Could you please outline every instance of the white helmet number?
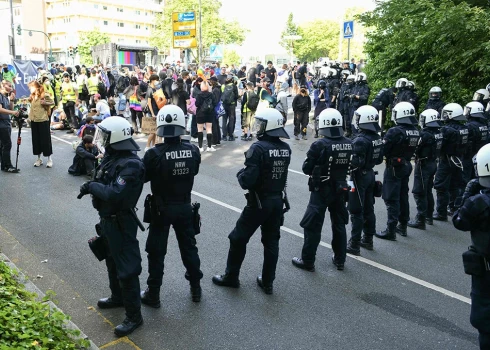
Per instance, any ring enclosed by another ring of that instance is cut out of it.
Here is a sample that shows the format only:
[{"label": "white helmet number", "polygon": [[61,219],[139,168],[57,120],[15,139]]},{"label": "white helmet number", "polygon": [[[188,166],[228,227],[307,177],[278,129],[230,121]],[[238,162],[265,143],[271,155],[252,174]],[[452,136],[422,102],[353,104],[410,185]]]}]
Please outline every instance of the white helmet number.
[{"label": "white helmet number", "polygon": [[[173,119],[173,121],[177,121],[178,119],[178,118],[177,114],[174,114],[172,119],[172,116],[173,115],[168,114],[165,116],[162,114],[160,114],[159,117],[159,122],[165,122],[170,123]],[[168,117],[170,117],[171,119],[169,122],[167,118]]]},{"label": "white helmet number", "polygon": [[122,129],[122,131],[125,137],[126,136],[131,136],[131,128],[129,127],[127,128]]},{"label": "white helmet number", "polygon": [[339,119],[332,118],[332,123],[330,119],[324,119],[323,121],[324,125],[328,126],[332,125],[337,126],[341,126],[341,120]]}]

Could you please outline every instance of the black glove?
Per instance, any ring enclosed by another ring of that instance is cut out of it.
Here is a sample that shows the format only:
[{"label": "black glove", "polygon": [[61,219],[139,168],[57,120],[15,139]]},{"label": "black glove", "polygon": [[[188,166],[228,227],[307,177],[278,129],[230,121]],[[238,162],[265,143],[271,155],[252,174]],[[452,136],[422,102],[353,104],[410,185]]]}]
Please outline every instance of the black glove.
[{"label": "black glove", "polygon": [[463,200],[475,195],[479,193],[479,191],[483,189],[483,188],[479,183],[478,177],[469,181],[466,186],[465,190],[463,194]]},{"label": "black glove", "polygon": [[91,182],[92,181],[88,181],[81,185],[80,190],[80,192],[77,198],[80,199],[85,195],[89,194],[89,186]]}]

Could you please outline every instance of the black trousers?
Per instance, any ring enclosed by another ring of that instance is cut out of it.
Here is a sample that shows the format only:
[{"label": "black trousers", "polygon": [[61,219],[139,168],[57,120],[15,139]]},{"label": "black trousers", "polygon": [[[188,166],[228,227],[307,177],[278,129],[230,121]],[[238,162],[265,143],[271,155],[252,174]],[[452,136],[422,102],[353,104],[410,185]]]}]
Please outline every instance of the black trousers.
[{"label": "black trousers", "polygon": [[138,228],[136,223],[132,217],[127,214],[118,216],[118,218],[101,218],[100,224],[102,229],[103,236],[107,239],[110,255],[106,259],[106,263],[109,279],[109,284],[113,298],[123,301],[127,317],[131,318],[139,316],[141,307],[139,278],[138,277],[141,272],[141,258],[138,241],[136,237]]},{"label": "black trousers", "polygon": [[437,168],[436,160],[418,160],[416,163],[414,173],[414,183],[412,191],[417,207],[417,216],[424,218],[428,217],[431,218],[434,211],[434,197],[432,191],[434,184],[434,178]]},{"label": "black trousers", "polygon": [[77,116],[75,114],[75,103],[71,101],[66,102],[68,103],[63,103],[63,110],[72,128],[79,129],[79,124]]},{"label": "black trousers", "polygon": [[454,202],[463,192],[466,184],[464,183],[463,176],[463,170],[456,165],[446,156],[441,156],[440,158],[435,176],[434,185],[437,194],[436,207],[436,211],[442,216],[447,216],[447,207],[454,208]]},{"label": "black trousers", "polygon": [[294,114],[294,135],[296,136],[301,134],[302,135],[306,135],[306,132],[307,126],[309,122],[309,112],[307,111],[296,111]]},{"label": "black trousers", "polygon": [[412,171],[412,166],[410,161],[406,161],[405,165],[394,167],[388,164],[386,166],[384,173],[383,193],[382,198],[384,199],[387,209],[388,218],[387,223],[389,229],[395,229],[398,222],[405,224],[409,221],[409,185],[408,187],[409,177]]},{"label": "black trousers", "polygon": [[373,236],[376,231],[376,217],[374,211],[374,202],[375,204],[374,191],[375,179],[374,170],[358,170],[353,173],[356,192],[349,194],[349,203],[351,222],[351,240],[358,242],[361,240],[361,233],[364,231],[365,236]]},{"label": "black trousers", "polygon": [[223,115],[222,119],[222,133],[223,137],[234,137],[234,133],[236,121],[236,106],[235,104],[231,105],[227,105],[223,104],[224,109],[225,111],[225,115]]},{"label": "black trousers", "polygon": [[480,349],[486,350],[490,349],[490,272],[486,272],[483,276],[472,276],[471,306],[470,321],[473,327],[477,329],[479,333],[479,337]]},{"label": "black trousers", "polygon": [[191,284],[199,282],[203,275],[200,269],[200,260],[196,244],[195,233],[193,225],[193,216],[192,207],[190,203],[184,204],[177,204],[165,206],[157,217],[153,217],[149,229],[149,233],[146,244],[146,250],[148,258],[148,268],[149,276],[147,281],[148,287],[159,288],[162,284],[162,280],[164,272],[164,261],[167,250],[168,239],[171,225],[174,228],[180,251],[182,261],[186,269],[186,277]]},{"label": "black trousers", "polygon": [[11,125],[7,127],[0,128],[0,157],[1,169],[4,170],[13,167],[11,160],[11,151],[12,145],[11,136],[12,130]]},{"label": "black trousers", "polygon": [[133,109],[130,108],[132,126],[135,132],[139,130],[137,126],[137,118],[139,122],[140,130],[142,127],[142,119],[143,115],[142,111],[137,111]]},{"label": "black trousers", "polygon": [[471,180],[475,178],[475,171],[472,159],[474,157],[466,156],[463,159],[463,180],[466,185],[470,180]]},{"label": "black trousers", "polygon": [[212,124],[212,125],[213,145],[220,144],[221,140],[221,131],[218,118],[214,118]]},{"label": "black trousers", "polygon": [[265,284],[269,284],[274,281],[279,251],[280,227],[283,221],[283,202],[281,197],[266,197],[261,199],[262,210],[255,206],[246,206],[237,222],[235,227],[229,235],[230,247],[228,254],[226,272],[229,275],[238,277],[240,272],[241,266],[246,254],[246,247],[250,239],[260,226],[262,236],[261,241],[264,248],[264,258],[262,272],[262,278]]},{"label": "black trousers", "polygon": [[46,157],[52,155],[52,148],[50,126],[50,121],[46,121],[42,122],[31,122],[32,145],[33,149],[33,155],[40,155],[41,153]]},{"label": "black trousers", "polygon": [[321,233],[327,208],[330,212],[330,216],[332,232],[332,246],[334,253],[335,259],[337,263],[344,263],[346,258],[346,247],[347,243],[346,228],[348,221],[348,215],[344,196],[336,193],[334,185],[329,185],[319,191],[311,192],[309,202],[306,211],[300,224],[304,229],[304,243],[302,251],[302,259],[308,265],[313,265],[315,261],[317,249],[321,239]]}]

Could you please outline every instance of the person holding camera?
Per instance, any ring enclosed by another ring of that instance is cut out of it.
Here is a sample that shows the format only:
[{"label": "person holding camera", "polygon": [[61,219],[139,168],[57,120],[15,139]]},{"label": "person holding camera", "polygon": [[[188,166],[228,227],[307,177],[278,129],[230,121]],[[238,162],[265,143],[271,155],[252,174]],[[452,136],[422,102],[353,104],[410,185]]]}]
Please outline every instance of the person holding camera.
[{"label": "person holding camera", "polygon": [[480,149],[476,156],[476,179],[471,180],[467,185],[461,199],[462,204],[456,211],[452,219],[455,228],[462,231],[470,231],[471,237],[471,246],[463,255],[464,272],[472,276],[471,291],[471,306],[470,321],[472,326],[478,330],[480,350],[490,349],[490,233],[490,172],[487,167],[490,162],[490,145],[487,144]]},{"label": "person holding camera", "polygon": [[309,114],[311,110],[311,100],[307,91],[306,86],[302,86],[299,94],[294,97],[292,102],[292,106],[294,117],[294,131],[295,139],[299,141],[300,137],[301,134],[304,141],[307,139],[306,135],[307,127],[309,120]]},{"label": "person holding camera", "polygon": [[142,303],[154,308],[160,308],[160,291],[164,270],[164,262],[167,250],[168,238],[172,225],[179,245],[182,261],[186,269],[185,277],[190,283],[191,298],[193,302],[200,302],[202,291],[199,283],[203,276],[200,266],[200,261],[195,236],[200,224],[195,222],[198,214],[191,204],[191,193],[195,177],[198,173],[201,160],[200,152],[194,144],[182,142],[180,136],[185,134],[185,116],[181,108],[175,105],[164,105],[157,114],[157,135],[164,138],[164,142],[157,145],[146,152],[143,161],[146,171],[145,182],[150,182],[152,194],[147,196],[145,203],[144,221],[150,223],[146,247],[148,255],[148,268],[149,276],[147,282],[148,287],[141,294]]},{"label": "person holding camera", "polygon": [[15,95],[12,84],[10,81],[3,80],[1,84],[0,95],[0,160],[1,170],[8,173],[17,173],[19,170],[12,166],[10,151],[12,147],[11,136],[12,129],[11,122],[11,115],[16,117],[19,116],[19,111],[13,111],[13,104],[15,99]]},{"label": "person holding camera", "polygon": [[47,96],[45,94],[43,86],[37,81],[35,80],[28,84],[31,94],[29,98],[30,104],[29,118],[31,127],[32,139],[33,154],[38,157],[33,167],[39,167],[44,163],[41,157],[41,153],[48,158],[46,166],[47,168],[51,168],[53,164],[51,157],[52,153],[52,148],[50,128],[50,118],[49,113],[54,102]]}]

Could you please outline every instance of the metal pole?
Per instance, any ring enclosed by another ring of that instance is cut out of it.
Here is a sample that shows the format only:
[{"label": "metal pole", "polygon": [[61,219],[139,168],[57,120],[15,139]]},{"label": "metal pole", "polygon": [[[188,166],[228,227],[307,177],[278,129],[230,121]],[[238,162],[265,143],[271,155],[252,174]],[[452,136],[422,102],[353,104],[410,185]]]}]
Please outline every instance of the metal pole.
[{"label": "metal pole", "polygon": [[347,57],[348,61],[350,61],[350,40],[352,39],[348,38],[348,59]]},{"label": "metal pole", "polygon": [[12,42],[12,50],[13,58],[15,59],[16,54],[15,45],[15,31],[14,26],[13,7],[13,0],[10,0],[10,6],[11,24]]},{"label": "metal pole", "polygon": [[203,50],[202,39],[202,15],[201,4],[201,0],[199,0],[199,65],[202,65]]}]

